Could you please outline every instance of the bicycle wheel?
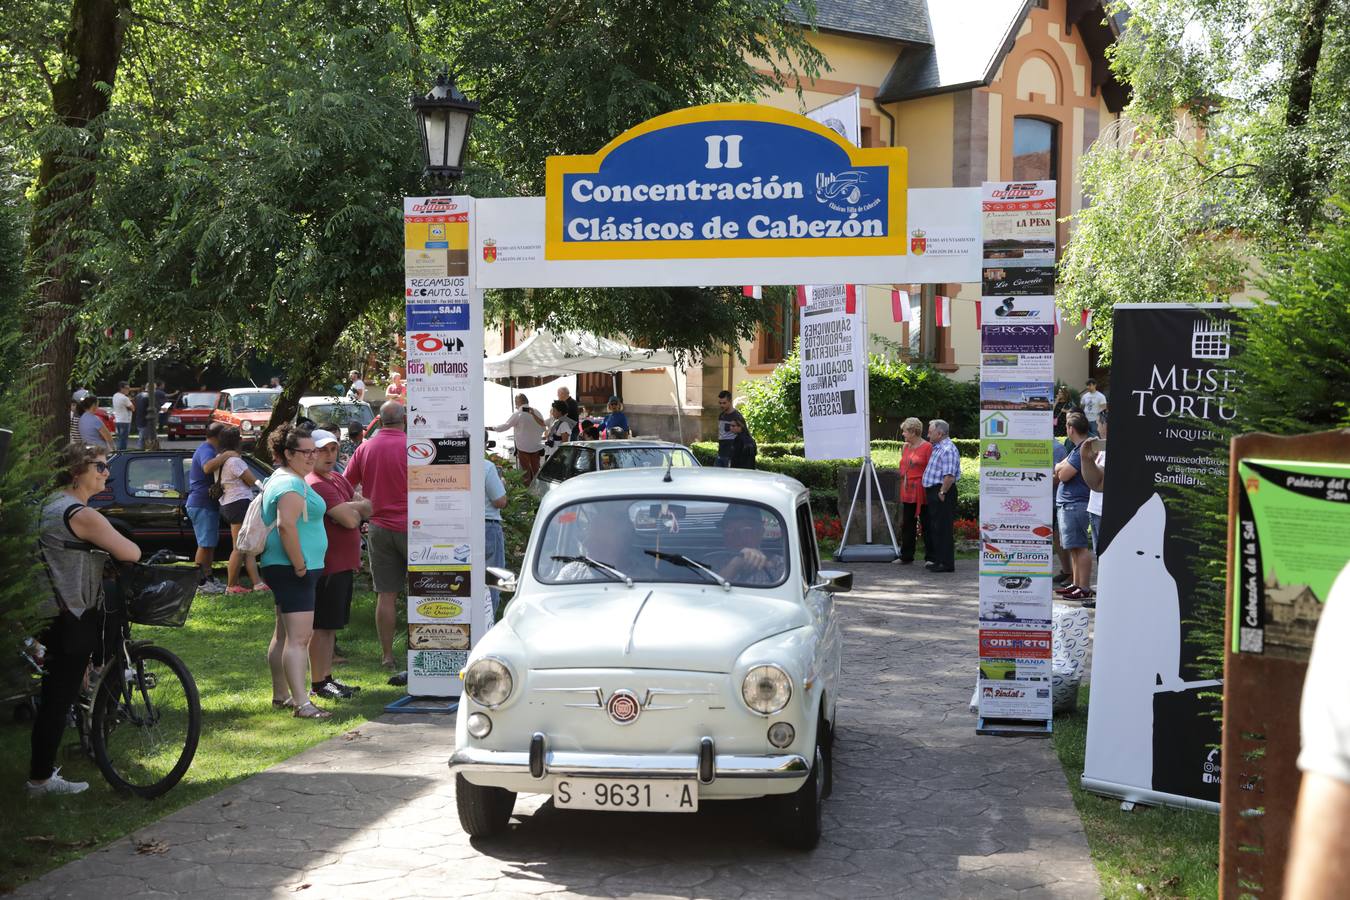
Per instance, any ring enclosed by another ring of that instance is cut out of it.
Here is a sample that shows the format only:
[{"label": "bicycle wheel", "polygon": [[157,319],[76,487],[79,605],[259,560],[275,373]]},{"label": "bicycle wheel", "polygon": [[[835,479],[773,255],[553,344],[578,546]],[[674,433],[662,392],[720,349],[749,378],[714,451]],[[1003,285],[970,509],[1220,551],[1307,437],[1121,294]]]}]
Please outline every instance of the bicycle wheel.
[{"label": "bicycle wheel", "polygon": [[176,785],[192,762],[201,732],[201,709],[198,691],[190,672],[176,655],[160,647],[146,645],[131,648],[131,667],[114,663],[101,684],[95,701],[91,726],[95,762],[114,789],[147,798],[158,797]]}]

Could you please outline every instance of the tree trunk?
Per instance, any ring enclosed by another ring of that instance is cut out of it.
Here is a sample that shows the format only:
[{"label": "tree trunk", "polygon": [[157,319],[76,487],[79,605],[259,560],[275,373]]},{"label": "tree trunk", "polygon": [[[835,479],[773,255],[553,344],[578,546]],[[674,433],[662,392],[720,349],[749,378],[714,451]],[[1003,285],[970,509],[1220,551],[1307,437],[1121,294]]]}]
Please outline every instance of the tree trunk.
[{"label": "tree trunk", "polygon": [[1308,158],[1309,148],[1304,130],[1310,115],[1314,88],[1331,0],[1311,0],[1306,11],[1295,60],[1295,68],[1289,85],[1285,121],[1288,137],[1291,142],[1287,186],[1289,207],[1296,223],[1305,229],[1310,227],[1321,200],[1312,190],[1315,171],[1322,167]]},{"label": "tree trunk", "polygon": [[74,131],[66,140],[81,149],[49,148],[41,155],[26,256],[36,288],[35,306],[23,320],[28,344],[40,362],[36,374],[35,412],[40,445],[47,446],[64,439],[68,431],[69,387],[77,350],[75,320],[86,294],[78,270],[74,230],[91,221],[96,162],[101,136],[97,120],[107,109],[120,58],[131,0],[73,0],[69,28],[63,40],[61,69],[49,82],[54,120]]},{"label": "tree trunk", "polygon": [[354,317],[351,311],[340,305],[334,305],[328,312],[312,340],[305,345],[305,351],[293,361],[291,370],[286,373],[285,385],[279,397],[265,431],[259,437],[255,454],[270,464],[270,451],[266,450],[266,440],[272,431],[283,423],[294,419],[298,411],[298,400],[306,395],[311,385],[322,370],[346,326]]}]

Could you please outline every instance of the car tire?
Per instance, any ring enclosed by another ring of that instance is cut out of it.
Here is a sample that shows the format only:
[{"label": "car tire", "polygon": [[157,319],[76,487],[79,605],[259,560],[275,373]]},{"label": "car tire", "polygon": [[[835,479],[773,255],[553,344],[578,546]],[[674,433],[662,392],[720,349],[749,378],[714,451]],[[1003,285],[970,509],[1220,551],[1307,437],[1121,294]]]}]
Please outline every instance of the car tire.
[{"label": "car tire", "polygon": [[508,824],[516,798],[516,793],[502,788],[474,785],[461,775],[456,775],[455,784],[456,804],[461,827],[471,837],[487,838],[502,833]]},{"label": "car tire", "polygon": [[794,793],[779,797],[778,824],[779,842],[788,848],[806,851],[814,849],[819,842],[822,832],[823,798],[824,786],[830,779],[828,757],[823,746],[826,736],[818,727],[813,763],[807,779]]}]

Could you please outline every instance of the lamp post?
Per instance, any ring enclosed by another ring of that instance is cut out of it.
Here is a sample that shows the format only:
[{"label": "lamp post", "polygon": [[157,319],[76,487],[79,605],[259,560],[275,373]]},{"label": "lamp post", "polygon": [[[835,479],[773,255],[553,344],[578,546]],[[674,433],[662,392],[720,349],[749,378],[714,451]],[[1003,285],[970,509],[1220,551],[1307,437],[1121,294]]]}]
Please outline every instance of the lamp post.
[{"label": "lamp post", "polygon": [[423,174],[439,186],[447,186],[460,178],[472,120],[479,107],[478,103],[470,100],[456,88],[445,72],[438,74],[432,90],[424,96],[411,95],[410,104],[418,118],[424,161]]}]

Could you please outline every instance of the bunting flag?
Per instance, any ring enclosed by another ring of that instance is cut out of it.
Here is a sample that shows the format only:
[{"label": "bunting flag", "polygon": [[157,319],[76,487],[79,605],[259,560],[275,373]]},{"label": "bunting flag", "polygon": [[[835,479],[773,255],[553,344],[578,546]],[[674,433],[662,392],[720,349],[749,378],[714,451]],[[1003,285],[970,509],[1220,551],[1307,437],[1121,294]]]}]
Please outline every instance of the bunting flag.
[{"label": "bunting flag", "polygon": [[1092,309],[1083,309],[1081,316],[1081,323],[1084,328],[1086,328],[1090,326],[1092,315]]},{"label": "bunting flag", "polygon": [[951,298],[940,295],[935,296],[935,303],[936,327],[950,327],[952,323],[952,319]]},{"label": "bunting flag", "polygon": [[1062,318],[1060,310],[1058,306],[1054,306],[1054,333],[1056,336],[1060,333],[1062,326]]},{"label": "bunting flag", "polygon": [[134,334],[133,329],[126,329],[124,333],[124,339],[128,341],[133,340]]},{"label": "bunting flag", "polygon": [[762,286],[758,285],[748,285],[743,287],[743,295],[748,298],[758,299],[762,299]]},{"label": "bunting flag", "polygon": [[857,310],[857,285],[851,284],[847,284],[845,296],[846,301],[845,312],[848,314],[855,314]]},{"label": "bunting flag", "polygon": [[982,328],[982,304],[980,300],[976,300],[975,307],[977,331]]},{"label": "bunting flag", "polygon": [[899,290],[891,290],[893,321],[899,323],[910,323],[912,319],[912,311],[908,292]]},{"label": "bunting flag", "polygon": [[808,287],[804,285],[797,285],[796,290],[797,305],[804,308],[807,304]]}]

